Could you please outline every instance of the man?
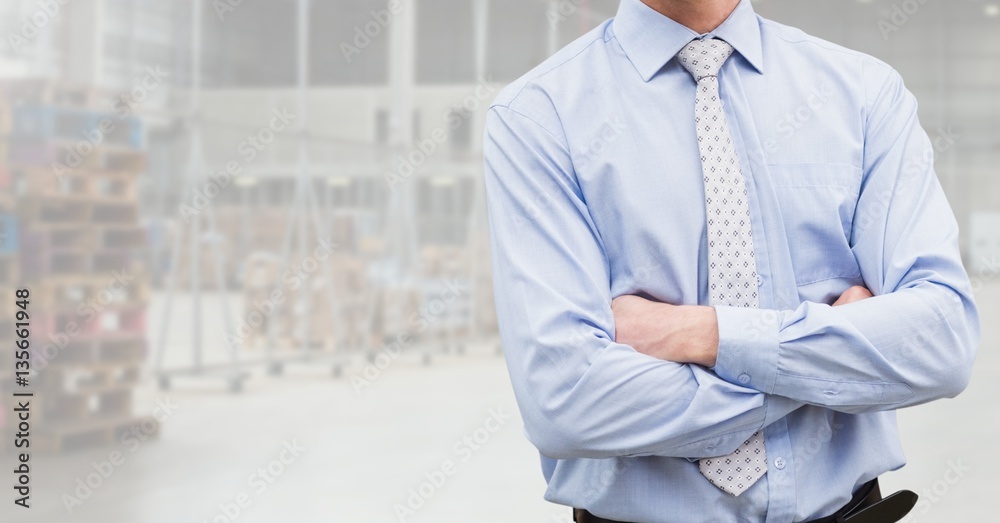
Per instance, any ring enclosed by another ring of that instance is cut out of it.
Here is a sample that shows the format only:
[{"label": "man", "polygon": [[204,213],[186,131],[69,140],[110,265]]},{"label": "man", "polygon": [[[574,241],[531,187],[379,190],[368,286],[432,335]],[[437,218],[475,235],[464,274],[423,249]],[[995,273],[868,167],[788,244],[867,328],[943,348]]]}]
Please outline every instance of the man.
[{"label": "man", "polygon": [[577,521],[664,522],[761,522],[844,521],[897,521],[916,502],[911,492],[880,502],[876,477],[905,465],[893,411],[960,393],[968,383],[979,334],[978,315],[958,251],[956,222],[934,173],[932,145],[917,121],[915,100],[887,64],[756,16],[749,0],[622,0],[617,16],[575,42],[505,89],[488,112],[484,149],[498,316],[510,374],[529,440],[540,450],[549,501],[574,507]]}]

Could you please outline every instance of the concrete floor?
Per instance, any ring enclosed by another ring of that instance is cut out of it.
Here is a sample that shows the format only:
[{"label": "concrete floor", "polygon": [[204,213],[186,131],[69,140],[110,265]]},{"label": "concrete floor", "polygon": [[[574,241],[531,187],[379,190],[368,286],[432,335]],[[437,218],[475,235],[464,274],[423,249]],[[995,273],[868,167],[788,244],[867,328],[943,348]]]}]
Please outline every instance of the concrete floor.
[{"label": "concrete floor", "polygon": [[[569,522],[567,510],[542,501],[543,486],[535,450],[525,441],[503,363],[489,345],[471,347],[469,355],[437,357],[431,366],[422,365],[418,354],[403,355],[358,394],[348,378],[361,369],[358,361],[339,379],[331,379],[329,365],[290,366],[282,377],[254,376],[240,395],[227,392],[223,380],[211,377],[176,380],[171,391],[161,392],[150,382],[139,391],[137,413],[152,413],[157,402],[168,400],[177,407],[162,423],[159,439],[63,455],[34,457],[32,510],[14,510],[6,499],[0,509],[0,521],[37,522],[125,522],[129,523],[327,521],[372,523],[400,521],[395,511],[428,476],[446,478],[405,521],[414,523]],[[972,386],[962,397],[900,412],[901,431],[910,462],[902,471],[884,477],[883,491],[911,488],[932,502],[909,522],[989,521],[994,510],[987,501],[999,486],[1000,454],[988,452],[1000,435],[997,395],[1000,390],[1000,327],[995,320],[1000,312],[1000,282],[989,282],[978,295],[984,321],[984,337]],[[90,494],[77,488],[85,481],[116,449],[124,457]],[[217,308],[210,302],[205,310],[210,339],[217,339]],[[185,340],[172,338],[168,361],[182,362]],[[495,432],[489,432],[491,411],[510,416]],[[296,457],[282,449],[293,442],[303,448]],[[154,303],[151,325],[158,325],[159,296]],[[954,466],[969,468],[959,477],[946,472]],[[225,357],[215,342],[209,360]],[[66,508],[67,496],[78,497],[72,513]],[[178,312],[173,333],[185,332]],[[269,484],[256,471],[270,467]],[[474,448],[462,442],[466,436],[479,439]],[[179,300],[176,311],[186,310],[191,305]]]}]

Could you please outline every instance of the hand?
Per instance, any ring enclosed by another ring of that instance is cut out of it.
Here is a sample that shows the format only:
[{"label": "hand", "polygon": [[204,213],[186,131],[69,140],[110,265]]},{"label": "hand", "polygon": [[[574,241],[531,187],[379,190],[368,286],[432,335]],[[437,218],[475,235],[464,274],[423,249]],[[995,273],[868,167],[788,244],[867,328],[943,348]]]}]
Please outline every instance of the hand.
[{"label": "hand", "polygon": [[651,301],[640,297],[625,295],[612,300],[612,310],[615,320],[615,342],[630,346],[641,353],[661,359],[681,363],[692,363],[710,367],[715,365],[719,340],[717,319],[715,308],[700,306],[678,306]]},{"label": "hand", "polygon": [[833,306],[838,306],[845,305],[873,297],[873,295],[866,287],[860,286],[853,286],[845,291],[833,304]]},{"label": "hand", "polygon": [[[681,363],[692,363],[713,368],[717,358],[719,339],[717,317],[714,307],[696,306],[678,306],[651,301],[637,296],[625,295],[612,300],[612,310],[615,320],[615,342],[630,346],[641,353],[661,359]],[[864,286],[855,286],[846,290],[832,306],[845,305],[873,297],[872,293]]]}]

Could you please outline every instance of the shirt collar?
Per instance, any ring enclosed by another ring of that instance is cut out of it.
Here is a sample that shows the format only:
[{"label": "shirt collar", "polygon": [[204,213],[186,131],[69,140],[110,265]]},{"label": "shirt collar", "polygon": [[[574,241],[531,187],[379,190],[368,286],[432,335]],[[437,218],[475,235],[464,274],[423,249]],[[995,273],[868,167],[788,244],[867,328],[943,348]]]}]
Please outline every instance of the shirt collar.
[{"label": "shirt collar", "polygon": [[652,9],[640,0],[622,0],[613,22],[614,33],[626,54],[646,83],[692,39],[717,37],[727,42],[759,72],[763,73],[761,34],[758,20],[749,0],[742,0],[727,20],[712,32],[701,35]]}]

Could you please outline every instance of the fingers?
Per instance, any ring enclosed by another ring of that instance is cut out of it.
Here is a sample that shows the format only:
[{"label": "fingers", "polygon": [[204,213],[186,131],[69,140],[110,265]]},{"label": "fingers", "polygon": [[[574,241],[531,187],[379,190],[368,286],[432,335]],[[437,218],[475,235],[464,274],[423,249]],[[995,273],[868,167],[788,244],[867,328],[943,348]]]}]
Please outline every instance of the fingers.
[{"label": "fingers", "polygon": [[648,302],[649,301],[638,296],[630,295],[623,295],[613,299],[611,305],[612,311],[616,313],[636,307]]},{"label": "fingers", "polygon": [[866,287],[860,286],[853,286],[845,291],[833,304],[833,306],[838,306],[845,305],[873,297],[873,295]]}]

